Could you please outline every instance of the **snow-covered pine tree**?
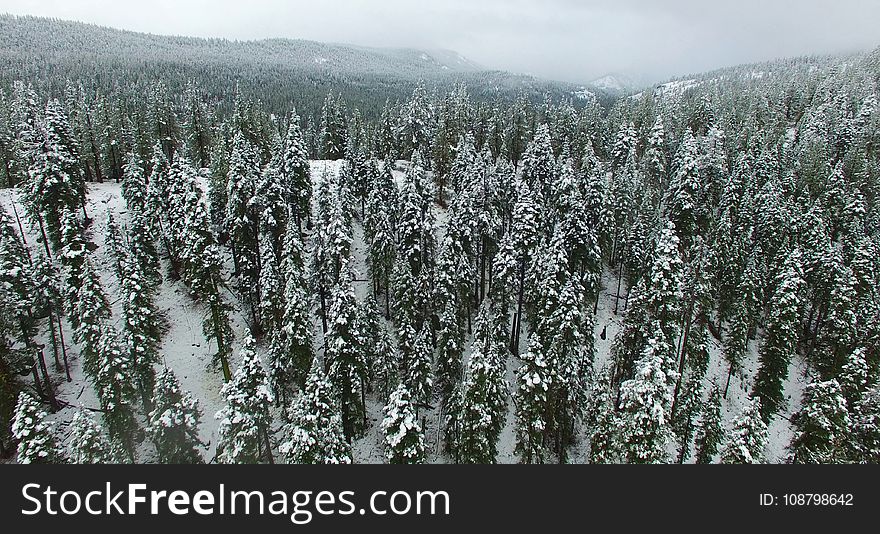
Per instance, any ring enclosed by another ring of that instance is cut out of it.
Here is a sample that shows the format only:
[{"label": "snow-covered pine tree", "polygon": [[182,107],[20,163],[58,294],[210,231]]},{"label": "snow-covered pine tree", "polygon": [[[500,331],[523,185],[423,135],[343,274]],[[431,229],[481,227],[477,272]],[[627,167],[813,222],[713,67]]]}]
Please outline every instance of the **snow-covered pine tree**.
[{"label": "snow-covered pine tree", "polygon": [[515,292],[514,313],[512,322],[511,341],[511,352],[515,355],[519,355],[520,336],[522,329],[522,321],[526,299],[526,283],[527,275],[531,275],[531,258],[538,244],[541,232],[539,206],[533,190],[524,179],[518,180],[517,197],[513,210],[513,221],[510,233],[510,239],[517,250],[517,276]]},{"label": "snow-covered pine tree", "polygon": [[796,352],[799,337],[801,292],[804,284],[801,265],[801,255],[799,249],[794,249],[788,256],[776,279],[776,289],[770,302],[770,308],[759,357],[760,366],[754,383],[753,394],[760,399],[761,415],[766,424],[774,415],[786,406],[783,391],[783,382],[788,375],[788,369],[792,359]]},{"label": "snow-covered pine tree", "polygon": [[658,114],[653,124],[649,135],[647,147],[643,155],[643,165],[645,168],[645,174],[649,179],[652,186],[658,190],[662,190],[666,188],[667,172],[666,141],[666,135],[663,118],[662,114]]},{"label": "snow-covered pine tree", "polygon": [[260,259],[261,267],[259,277],[261,296],[259,308],[262,325],[266,331],[271,332],[281,327],[285,302],[284,301],[284,289],[283,280],[281,276],[279,262],[269,236],[262,234],[260,238]]},{"label": "snow-covered pine tree", "polygon": [[612,344],[611,355],[614,366],[614,378],[616,385],[633,376],[635,363],[641,356],[650,338],[656,336],[656,342],[670,349],[662,353],[662,373],[673,385],[677,376],[676,346],[678,341],[678,331],[681,317],[682,283],[683,266],[679,251],[679,242],[672,222],[667,222],[662,229],[655,248],[653,261],[647,274],[632,291],[633,295],[630,299],[630,306],[621,329]]},{"label": "snow-covered pine tree", "polygon": [[123,179],[121,185],[121,193],[124,200],[129,211],[140,213],[146,213],[147,205],[147,187],[145,171],[141,160],[137,153],[133,151],[128,154],[128,160],[124,167]]},{"label": "snow-covered pine tree", "polygon": [[495,463],[499,436],[503,427],[507,409],[507,388],[504,375],[505,371],[497,342],[487,344],[482,341],[477,341],[469,358],[466,375],[458,393],[461,397],[457,411],[448,414],[456,428],[457,443],[446,445],[453,452],[456,463]]},{"label": "snow-covered pine tree", "polygon": [[239,353],[240,364],[231,381],[225,384],[221,392],[227,403],[215,416],[220,422],[217,452],[217,460],[222,463],[258,463],[264,460],[272,461],[271,445],[269,439],[269,432],[272,419],[270,410],[273,399],[266,374],[259,356],[255,351],[255,341],[249,335],[244,341]]},{"label": "snow-covered pine tree", "polygon": [[254,200],[259,174],[259,157],[255,146],[239,130],[234,139],[229,164],[227,194],[227,208],[225,222],[225,229],[229,236],[229,243],[233,256],[238,294],[249,311],[252,331],[260,333],[260,323],[258,312],[260,299],[259,290],[259,276],[260,270],[258,237],[259,217]]},{"label": "snow-covered pine tree", "polygon": [[570,160],[563,164],[560,174],[554,185],[556,202],[555,203],[556,212],[554,216],[557,225],[554,231],[560,234],[567,254],[569,272],[576,274],[587,293],[588,300],[592,302],[598,292],[602,265],[601,249],[595,227],[591,226],[586,204]]},{"label": "snow-covered pine tree", "polygon": [[766,424],[761,416],[760,398],[752,397],[745,400],[745,404],[738,416],[734,419],[732,428],[728,432],[721,453],[721,463],[728,464],[756,464],[765,462],[765,448],[768,437]]},{"label": "snow-covered pine tree", "polygon": [[9,359],[15,361],[14,366],[23,365],[22,369],[30,369],[34,379],[34,385],[41,399],[48,401],[52,411],[59,408],[53,384],[49,375],[44,351],[34,342],[39,333],[39,326],[34,313],[35,306],[39,303],[41,288],[38,287],[30,254],[18,237],[4,221],[0,221],[4,225],[0,238],[0,297],[7,324],[7,332],[11,338],[6,352],[14,351],[12,343],[17,342],[21,344],[17,355]]},{"label": "snow-covered pine tree", "polygon": [[434,111],[424,87],[420,82],[413,91],[411,98],[404,105],[400,115],[397,130],[397,135],[401,149],[404,154],[418,153],[421,158],[428,162],[430,153],[430,137],[432,133],[434,117]]},{"label": "snow-covered pine tree", "polygon": [[694,236],[698,234],[703,224],[704,213],[702,184],[699,166],[699,149],[697,140],[689,129],[684,135],[675,157],[675,164],[676,168],[665,197],[666,215],[675,226],[676,233],[687,248]]},{"label": "snow-covered pine tree", "polygon": [[400,360],[402,380],[410,394],[413,402],[417,406],[430,404],[433,393],[434,380],[433,371],[433,353],[427,328],[423,328],[420,332],[416,333],[407,327],[409,334],[403,334],[399,331]]},{"label": "snow-covered pine tree", "polygon": [[234,336],[230,323],[229,314],[232,309],[225,299],[223,293],[225,285],[222,275],[223,262],[220,251],[210,227],[209,216],[202,192],[194,183],[190,183],[186,196],[185,218],[183,224],[183,277],[193,294],[204,302],[206,314],[202,324],[202,330],[207,339],[215,341],[217,348],[213,361],[221,365],[225,381],[230,381],[232,377],[229,362]]},{"label": "snow-covered pine tree", "polygon": [[151,232],[148,221],[143,213],[134,211],[129,219],[127,230],[130,261],[142,274],[145,282],[152,287],[157,287],[162,281],[159,256],[154,237]]},{"label": "snow-covered pine tree", "polygon": [[289,464],[348,464],[352,462],[351,448],[343,433],[338,397],[320,364],[316,361],[308,374],[303,391],[294,401],[289,411],[289,422],[285,428],[285,440],[279,448]]},{"label": "snow-covered pine tree", "polygon": [[[528,409],[518,418],[519,446],[523,461],[528,461],[532,450],[552,451],[562,463],[566,461],[568,448],[574,436],[576,422],[581,416],[587,390],[586,385],[592,373],[593,349],[592,321],[584,314],[583,290],[578,280],[570,276],[562,238],[557,232],[537,259],[535,269],[532,340],[537,344],[529,354],[537,357],[534,362],[524,357],[524,369],[520,372],[530,376],[533,384],[537,378],[543,389],[537,389],[523,380],[519,383],[523,388],[517,392],[517,405]],[[530,428],[542,427],[539,449],[534,449],[534,437],[529,436]],[[536,414],[542,419],[540,423],[531,418]],[[545,461],[540,454],[535,461]],[[538,395],[531,400],[528,395]]]},{"label": "snow-covered pine tree", "polygon": [[343,158],[345,149],[348,143],[347,136],[347,123],[344,105],[340,95],[337,99],[331,91],[325,100],[320,117],[320,129],[318,135],[319,152],[322,159],[337,160]]},{"label": "snow-covered pine tree", "polygon": [[258,248],[261,270],[264,262],[264,247],[269,249],[275,260],[279,261],[283,252],[284,239],[289,223],[290,206],[287,202],[284,188],[282,172],[281,147],[277,145],[275,155],[262,170],[255,185],[254,211],[256,211],[258,228]]},{"label": "snow-covered pine tree", "polygon": [[540,124],[537,128],[533,138],[524,154],[521,166],[522,170],[522,178],[532,193],[539,199],[538,203],[542,227],[550,222],[548,212],[553,196],[552,188],[556,177],[556,160],[553,153],[549,128],[548,124]]},{"label": "snow-covered pine tree", "polygon": [[312,184],[308,159],[308,153],[300,126],[300,119],[295,110],[292,110],[289,116],[288,127],[283,147],[282,166],[283,185],[287,202],[291,206],[292,216],[297,223],[298,227],[301,233],[303,222],[310,222],[312,191]]},{"label": "snow-covered pine tree", "polygon": [[719,388],[713,384],[707,402],[703,405],[700,418],[697,424],[695,444],[696,454],[696,463],[703,464],[711,463],[718,451],[724,437],[724,430],[722,426],[721,401],[721,393]]},{"label": "snow-covered pine tree", "polygon": [[792,417],[792,423],[796,433],[790,447],[793,463],[801,463],[832,464],[846,461],[846,451],[851,439],[850,431],[851,425],[845,397],[837,380],[832,379],[827,381],[815,381],[807,385],[804,391],[801,409]]},{"label": "snow-covered pine tree", "polygon": [[365,232],[368,239],[368,267],[374,283],[374,295],[379,298],[380,292],[384,294],[386,318],[390,318],[390,286],[392,270],[395,262],[396,246],[396,239],[394,225],[397,188],[391,179],[390,173],[381,172],[377,175],[376,180],[368,194],[367,209],[367,215],[364,222]]},{"label": "snow-covered pine tree", "polygon": [[851,420],[852,424],[853,444],[851,453],[854,460],[860,463],[880,463],[880,388],[875,386],[866,391],[858,405],[853,411]]},{"label": "snow-covered pine tree", "polygon": [[437,308],[441,310],[440,319],[440,327],[437,334],[438,361],[437,376],[442,396],[446,399],[461,379],[466,336],[465,319],[469,330],[470,326],[469,308],[470,280],[468,267],[465,263],[466,257],[456,231],[449,226],[437,262],[435,297]]},{"label": "snow-covered pine tree", "polygon": [[284,306],[278,331],[272,333],[271,383],[277,399],[284,404],[297,386],[303,386],[313,360],[311,303],[310,292],[305,279],[302,246],[296,233],[288,232],[283,267],[285,283],[283,297]]},{"label": "snow-covered pine tree", "polygon": [[683,464],[691,456],[691,443],[695,434],[695,422],[702,400],[702,377],[697,373],[689,373],[680,386],[678,397],[673,396],[673,403],[674,411],[671,411],[671,428],[678,442],[679,447],[677,459],[678,463]]},{"label": "snow-covered pine tree", "polygon": [[80,284],[76,292],[76,299],[70,309],[71,316],[74,327],[74,339],[80,346],[80,357],[85,374],[94,379],[98,374],[102,337],[110,314],[109,303],[90,258],[86,257],[80,268]]},{"label": "snow-covered pine tree", "polygon": [[31,145],[27,146],[28,176],[24,190],[24,201],[28,212],[44,230],[54,248],[61,246],[62,218],[65,211],[75,211],[85,203],[85,182],[79,167],[78,156],[67,119],[58,100],[51,100],[46,107],[44,121],[38,125]]},{"label": "snow-covered pine tree", "polygon": [[82,285],[83,267],[87,256],[85,240],[82,234],[82,227],[74,211],[67,210],[63,213],[61,219],[61,248],[58,254],[62,278],[62,293],[64,297],[64,305],[69,315],[72,327],[77,328],[80,315],[74,311],[79,301],[78,293]]},{"label": "snow-covered pine tree", "polygon": [[70,373],[70,369],[67,344],[64,337],[63,324],[64,308],[60,283],[60,274],[55,264],[43,254],[37,254],[33,266],[33,274],[38,296],[48,315],[49,333],[55,359],[56,370],[61,370],[61,365],[59,361],[59,352],[63,359],[63,366],[68,382],[72,380]]},{"label": "snow-covered pine tree", "polygon": [[378,336],[376,340],[375,355],[375,359],[373,363],[373,373],[375,389],[379,398],[386,403],[390,395],[400,381],[400,363],[398,359],[398,352],[394,344],[390,334],[386,328],[380,325]]},{"label": "snow-covered pine tree", "polygon": [[353,277],[347,262],[343,266],[343,273],[338,284],[334,289],[329,310],[330,314],[329,328],[325,340],[325,363],[329,378],[339,393],[342,410],[342,420],[347,440],[360,436],[366,425],[366,410],[364,400],[367,377],[367,353],[361,343],[363,338],[362,330],[357,311],[358,305],[352,282]]},{"label": "snow-covered pine tree", "polygon": [[35,463],[50,464],[65,463],[66,459],[57,441],[52,425],[45,420],[48,415],[38,402],[28,393],[22,391],[19,395],[11,427],[13,436],[18,442],[17,461],[22,464],[30,464]]},{"label": "snow-covered pine tree", "polygon": [[585,421],[589,430],[590,449],[589,456],[589,462],[594,464],[619,463],[621,453],[619,439],[620,420],[616,409],[614,392],[612,386],[612,377],[609,370],[603,370],[594,383],[585,411]]},{"label": "snow-covered pine tree", "polygon": [[150,395],[152,394],[155,377],[154,365],[159,361],[159,347],[161,340],[161,330],[156,306],[153,299],[152,291],[130,253],[123,252],[125,258],[121,261],[120,292],[122,299],[122,323],[121,342],[135,376],[134,380],[142,401],[145,413],[149,412],[151,405]]},{"label": "snow-covered pine tree", "polygon": [[135,392],[133,381],[134,370],[120,344],[118,332],[103,319],[98,326],[98,353],[96,354],[95,369],[92,379],[102,411],[102,416],[112,443],[133,464],[136,457],[136,437],[139,425],[132,402]]},{"label": "snow-covered pine tree", "polygon": [[385,455],[390,464],[411,464],[424,463],[426,459],[426,450],[423,431],[411,397],[405,384],[400,384],[391,394],[384,410],[384,419],[380,425],[384,435]]},{"label": "snow-covered pine tree", "polygon": [[866,351],[864,347],[859,347],[850,352],[838,378],[842,393],[847,402],[847,406],[851,411],[855,411],[862,401],[869,384],[869,371],[866,359]]},{"label": "snow-covered pine tree", "polygon": [[202,446],[198,433],[202,412],[198,402],[190,393],[182,389],[179,381],[171,369],[166,367],[158,375],[153,393],[154,406],[148,417],[147,434],[156,447],[159,463],[181,464],[202,463],[203,459],[200,450]]},{"label": "snow-covered pine tree", "polygon": [[620,441],[626,463],[665,463],[669,460],[667,450],[670,430],[669,409],[671,402],[671,393],[668,380],[663,370],[666,356],[672,347],[665,344],[661,334],[649,339],[646,347],[636,366],[635,377],[621,384],[620,393],[620,413],[621,428]]},{"label": "snow-covered pine tree", "polygon": [[78,464],[103,464],[114,463],[113,451],[110,443],[104,435],[99,425],[84,410],[80,409],[75,413],[71,423],[71,427],[67,455],[71,463]]}]

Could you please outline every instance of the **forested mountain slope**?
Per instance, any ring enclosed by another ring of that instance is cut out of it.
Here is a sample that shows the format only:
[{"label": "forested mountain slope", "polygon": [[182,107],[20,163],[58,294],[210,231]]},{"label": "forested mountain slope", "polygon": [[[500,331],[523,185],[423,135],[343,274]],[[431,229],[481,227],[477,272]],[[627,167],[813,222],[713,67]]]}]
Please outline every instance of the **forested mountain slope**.
[{"label": "forested mountain slope", "polygon": [[301,116],[316,117],[326,94],[333,90],[368,117],[377,118],[385,101],[405,100],[419,82],[446,90],[456,83],[467,83],[476,98],[488,100],[498,98],[510,100],[523,91],[537,100],[545,90],[560,94],[571,90],[571,84],[543,81],[532,77],[485,69],[450,50],[387,49],[287,39],[244,41],[167,36],[139,33],[62,20],[0,15],[0,83],[8,86],[15,79],[38,80],[40,91],[60,95],[68,81],[108,93],[120,87],[127,91],[147,92],[159,79],[174,93],[181,94],[189,82],[195,81],[213,101],[228,105],[236,85],[253,98],[261,100],[271,112],[282,115],[290,111],[291,102],[296,100]]}]

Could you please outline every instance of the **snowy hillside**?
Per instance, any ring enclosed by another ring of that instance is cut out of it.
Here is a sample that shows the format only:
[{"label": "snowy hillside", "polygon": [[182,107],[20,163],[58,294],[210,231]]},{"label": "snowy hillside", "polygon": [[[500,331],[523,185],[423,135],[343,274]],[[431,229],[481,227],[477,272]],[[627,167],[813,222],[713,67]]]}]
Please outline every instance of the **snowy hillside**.
[{"label": "snowy hillside", "polygon": [[140,33],[60,20],[0,15],[0,80],[6,85],[19,78],[39,79],[50,76],[102,90],[114,90],[99,74],[103,68],[112,68],[120,81],[147,89],[158,79],[179,93],[194,80],[218,95],[224,95],[238,87],[252,97],[259,98],[279,115],[290,111],[290,95],[296,95],[299,114],[316,118],[325,95],[331,91],[341,93],[365,115],[377,117],[385,101],[405,98],[418,83],[445,88],[458,83],[467,83],[476,94],[489,98],[514,99],[520,91],[538,97],[545,92],[562,93],[571,85],[496,70],[478,65],[455,51],[440,49],[380,48],[292,39],[268,39],[249,41],[191,38]]},{"label": "snowy hillside", "polygon": [[[201,327],[204,311],[189,295],[184,285],[165,279],[158,289],[156,303],[166,325],[160,350],[162,364],[173,370],[184,388],[194,395],[204,413],[199,435],[205,445],[202,452],[207,462],[214,458],[218,437],[218,421],[214,416],[223,407],[224,401],[220,393],[223,383],[222,373],[211,363],[212,342],[206,340]],[[90,184],[86,210],[95,222],[90,235],[96,246],[95,255],[103,283],[113,304],[114,321],[118,323],[120,301],[117,282],[111,270],[112,259],[104,242],[103,223],[111,212],[124,227],[129,216],[118,183]],[[72,381],[67,382],[57,368],[52,374],[59,398],[66,407],[50,417],[69,439],[69,422],[79,408],[99,410],[95,392],[83,374],[76,344],[70,344]],[[622,315],[614,313],[616,276],[606,269],[595,322],[597,369],[606,364],[611,344],[621,325]],[[791,402],[785,417],[776,418],[770,429],[767,457],[772,462],[784,460],[792,433],[786,418],[799,409],[799,400],[805,383],[802,364],[795,363],[785,386],[785,395]],[[353,461],[360,463],[384,463],[384,446],[381,430],[383,402],[371,393],[366,401],[369,426],[365,435],[353,444]],[[733,377],[729,398],[724,401],[723,410],[725,425],[738,413],[757,369],[756,344],[752,342],[741,374]],[[430,462],[444,463],[451,461],[441,448],[442,412],[437,408],[421,412]],[[501,463],[518,463],[515,451],[514,406],[511,397],[499,443],[497,460]],[[351,254],[358,279],[367,274],[367,248],[362,227],[355,222]],[[728,370],[721,355],[719,342],[711,345],[711,361],[704,385],[725,384]],[[236,339],[234,355],[247,334],[247,313],[238,305],[232,319]],[[339,173],[339,162],[310,161],[311,173],[317,180],[329,173]],[[21,213],[21,200],[17,190],[0,190],[0,207],[12,214],[13,203]],[[511,392],[515,389],[515,373],[522,361],[512,356],[508,359],[505,379]],[[586,443],[577,443],[571,447],[571,462],[587,462]],[[364,280],[355,285],[357,297],[363,302],[370,294],[370,285]],[[445,232],[445,209],[434,205],[439,222],[438,236]],[[26,228],[26,242],[34,249],[38,235],[35,228]],[[146,442],[139,447],[141,461],[150,461],[153,453]],[[314,325],[315,343],[320,352],[323,346],[320,325],[317,321]],[[276,409],[274,427],[281,428],[281,413]],[[396,164],[400,170],[407,168],[410,162],[401,161]],[[266,346],[258,349],[267,365]],[[527,346],[525,334],[519,350],[525,353]],[[405,173],[395,169],[395,177],[399,182]],[[393,325],[386,323],[384,327],[393,333]],[[66,339],[72,339],[72,331],[67,329]],[[231,363],[236,368],[239,362],[234,358]],[[606,339],[599,339],[604,329]]]}]

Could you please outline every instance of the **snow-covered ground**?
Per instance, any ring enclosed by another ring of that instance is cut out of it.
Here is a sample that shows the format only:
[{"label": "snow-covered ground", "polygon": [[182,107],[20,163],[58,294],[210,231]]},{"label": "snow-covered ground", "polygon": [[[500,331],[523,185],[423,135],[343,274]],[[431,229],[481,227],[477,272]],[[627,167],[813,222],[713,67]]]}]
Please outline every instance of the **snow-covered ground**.
[{"label": "snow-covered ground", "polygon": [[[200,436],[205,445],[204,456],[209,461],[213,458],[217,440],[218,423],[213,415],[224,405],[220,390],[223,384],[222,373],[210,365],[213,348],[202,333],[203,310],[190,297],[182,284],[165,279],[157,291],[156,303],[166,322],[167,329],[160,349],[164,363],[174,370],[184,388],[192,393],[203,409]],[[90,228],[91,238],[97,247],[93,254],[105,289],[113,307],[114,321],[118,322],[120,315],[118,284],[112,271],[104,242],[104,226],[108,213],[113,213],[121,225],[126,225],[127,215],[119,184],[109,182],[89,185],[87,212],[94,222]],[[68,406],[50,416],[66,438],[69,422],[78,408],[97,409],[98,403],[91,385],[83,374],[69,325],[65,324],[65,338],[70,356],[72,381],[66,382],[63,371],[50,366],[58,396]],[[784,387],[788,401],[788,410],[770,424],[767,457],[770,462],[783,462],[792,431],[787,418],[798,408],[805,381],[803,361],[795,360]],[[612,273],[606,271],[595,322],[597,369],[605,363],[613,340],[621,326],[623,302],[618,315],[613,314],[617,280]],[[374,395],[367,395],[367,410],[369,427],[365,435],[353,444],[354,461],[362,463],[380,463],[384,461],[383,440],[380,428],[383,405]],[[757,370],[757,345],[752,341],[742,374],[732,377],[729,393],[723,404],[723,417],[727,423],[738,413]],[[498,463],[516,463],[513,407],[514,379],[519,360],[512,356],[508,359],[507,372],[509,395],[507,419],[498,446]],[[441,463],[448,461],[441,452],[442,416],[439,406],[420,412],[430,462]],[[356,275],[355,289],[358,299],[366,299],[370,291],[366,261],[367,251],[361,224],[354,221],[352,254]],[[728,374],[718,342],[711,337],[711,357],[706,387],[713,381],[723,387]],[[231,366],[237,368],[237,350],[246,334],[245,316],[238,306],[231,317],[236,339]],[[0,206],[12,216],[14,203],[20,216],[25,218],[17,190],[0,189]],[[338,172],[339,162],[312,161],[312,175],[317,181],[327,172]],[[583,462],[586,457],[586,443],[576,443],[570,452],[570,461]],[[445,209],[435,206],[439,234],[445,232],[446,214]],[[35,231],[23,220],[27,243],[32,250],[36,247]],[[400,161],[395,164],[394,178],[399,182],[409,162]],[[315,348],[320,349],[323,345],[320,323],[315,319]],[[141,448],[140,461],[150,461],[150,446],[145,442]],[[521,352],[525,351],[528,336],[523,332]],[[605,340],[598,334],[607,327]],[[38,340],[48,346],[49,340]]]}]

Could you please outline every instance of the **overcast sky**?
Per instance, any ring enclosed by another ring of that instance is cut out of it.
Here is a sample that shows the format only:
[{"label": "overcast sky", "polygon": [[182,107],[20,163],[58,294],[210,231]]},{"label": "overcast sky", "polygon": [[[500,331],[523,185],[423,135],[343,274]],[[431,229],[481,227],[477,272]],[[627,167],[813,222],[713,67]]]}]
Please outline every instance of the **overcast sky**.
[{"label": "overcast sky", "polygon": [[485,66],[575,82],[585,82],[610,72],[644,77],[649,81],[735,64],[795,55],[868,49],[880,45],[880,0],[530,0],[287,0],[155,0],[130,2],[118,0],[0,0],[0,12],[48,16],[152,33],[242,39],[285,37],[376,46],[397,46],[452,49]]}]

